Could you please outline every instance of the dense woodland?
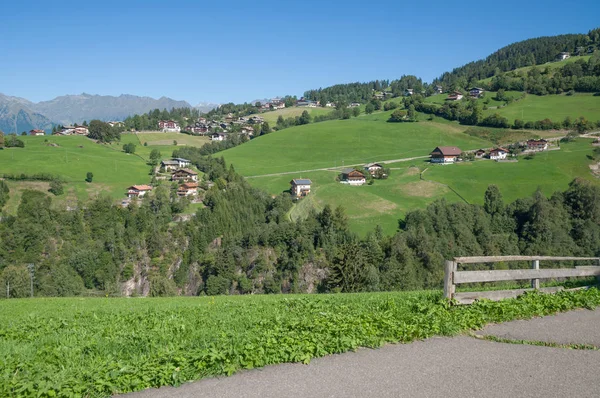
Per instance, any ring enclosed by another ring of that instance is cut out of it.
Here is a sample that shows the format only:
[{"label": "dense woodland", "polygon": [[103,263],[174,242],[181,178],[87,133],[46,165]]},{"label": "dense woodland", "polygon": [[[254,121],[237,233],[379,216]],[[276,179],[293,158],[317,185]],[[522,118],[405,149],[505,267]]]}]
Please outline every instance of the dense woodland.
[{"label": "dense woodland", "polygon": [[474,61],[444,74],[438,79],[434,80],[433,84],[440,84],[448,89],[465,88],[483,79],[522,67],[542,64],[555,61],[558,54],[562,52],[569,52],[576,55],[585,55],[600,47],[600,29],[595,29],[586,34],[573,34],[534,38],[512,44],[500,49],[483,60]]},{"label": "dense woodland", "polygon": [[[38,191],[23,191],[16,216],[4,216],[0,222],[0,287],[10,286],[10,296],[15,297],[29,295],[29,274],[25,264],[35,264],[34,288],[37,295],[60,296],[87,294],[211,295],[223,294],[399,290],[441,287],[443,259],[458,255],[536,254],[596,256],[600,254],[600,188],[583,181],[573,181],[568,190],[547,198],[540,192],[509,204],[503,202],[501,194],[494,185],[486,193],[484,206],[438,201],[424,209],[409,212],[394,236],[384,236],[379,227],[363,239],[349,231],[347,218],[342,208],[332,209],[328,206],[298,222],[291,222],[285,215],[292,205],[292,197],[286,193],[273,197],[252,187],[222,159],[205,156],[200,148],[180,148],[174,155],[189,158],[215,184],[204,194],[204,206],[190,221],[172,222],[180,209],[177,196],[170,185],[159,186],[137,206],[117,207],[110,197],[100,197],[72,211],[54,210],[49,195]],[[5,201],[7,188],[0,186],[0,200]]]}]

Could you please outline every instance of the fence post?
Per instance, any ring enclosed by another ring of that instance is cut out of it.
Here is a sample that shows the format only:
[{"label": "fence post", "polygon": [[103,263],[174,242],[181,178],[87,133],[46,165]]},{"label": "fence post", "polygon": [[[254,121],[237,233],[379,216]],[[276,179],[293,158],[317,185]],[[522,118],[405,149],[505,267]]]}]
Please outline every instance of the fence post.
[{"label": "fence post", "polygon": [[[532,279],[532,288],[538,290],[540,287],[539,279]],[[533,260],[532,263],[532,269],[539,270],[539,260]]]},{"label": "fence post", "polygon": [[446,260],[445,263],[444,287],[444,297],[448,299],[452,299],[455,289],[454,282],[453,284],[454,276],[453,274],[456,269],[456,263],[453,261]]}]

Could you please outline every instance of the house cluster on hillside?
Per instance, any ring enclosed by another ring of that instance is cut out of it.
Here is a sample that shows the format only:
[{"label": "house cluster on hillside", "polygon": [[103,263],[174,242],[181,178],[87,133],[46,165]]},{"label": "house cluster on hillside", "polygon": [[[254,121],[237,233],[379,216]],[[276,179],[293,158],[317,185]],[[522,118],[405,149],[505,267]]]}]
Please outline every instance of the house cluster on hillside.
[{"label": "house cluster on hillside", "polygon": [[[177,189],[177,196],[194,197],[198,195],[199,186],[198,181],[198,172],[190,169],[191,161],[183,158],[173,158],[161,161],[160,169],[166,173],[169,173],[168,180],[180,183]],[[127,188],[126,196],[127,196],[129,200],[142,198],[154,188],[150,185],[134,185]],[[161,177],[157,177],[159,180]],[[166,179],[164,176],[162,179]]]},{"label": "house cluster on hillside", "polygon": [[299,107],[306,107],[315,108],[319,106],[320,106],[320,102],[307,99],[303,97],[302,97],[296,101],[296,106]]},{"label": "house cluster on hillside", "polygon": [[232,113],[228,113],[222,120],[208,120],[204,117],[199,117],[196,122],[185,127],[184,131],[191,133],[192,135],[207,136],[213,141],[223,141],[227,139],[228,135],[232,130],[236,131],[240,134],[245,135],[249,138],[254,137],[254,130],[253,126],[262,124],[264,120],[261,116],[241,117],[235,117]]},{"label": "house cluster on hillside", "polygon": [[[468,90],[468,92],[470,97],[475,98],[481,98],[483,95],[485,91],[484,89],[477,87],[473,87]],[[452,91],[445,100],[452,101],[456,101],[460,100],[464,98],[464,94],[462,92],[458,91]],[[436,90],[439,87],[439,90],[441,90],[441,86],[440,86],[436,86]]]},{"label": "house cluster on hillside", "polygon": [[[440,163],[444,164],[453,163],[461,160],[462,151],[460,148],[452,146],[437,146],[430,154],[430,163]],[[496,147],[489,150],[480,149],[473,152],[475,159],[481,159],[485,158],[493,160],[506,160],[510,153],[510,150],[503,147]],[[549,142],[544,139],[530,139],[529,141],[512,144],[511,148],[523,149],[529,152],[535,152],[548,150]]]},{"label": "house cluster on hillside", "polygon": [[264,112],[265,111],[283,109],[286,107],[285,103],[282,99],[277,97],[269,100],[260,106],[260,110]]},{"label": "house cluster on hillside", "polygon": [[62,136],[71,135],[82,135],[87,136],[89,133],[88,127],[84,126],[63,126],[60,130],[53,133],[53,135],[64,135]]},{"label": "house cluster on hillside", "polygon": [[[378,163],[370,163],[363,166],[364,171],[354,168],[348,168],[342,169],[339,177],[339,181],[344,184],[355,186],[359,186],[365,184],[367,181],[367,175],[375,176],[381,170],[383,170],[383,166]],[[306,196],[310,193],[312,182],[310,179],[294,179],[289,182],[291,186],[290,191],[292,195],[297,198],[301,198]]]}]

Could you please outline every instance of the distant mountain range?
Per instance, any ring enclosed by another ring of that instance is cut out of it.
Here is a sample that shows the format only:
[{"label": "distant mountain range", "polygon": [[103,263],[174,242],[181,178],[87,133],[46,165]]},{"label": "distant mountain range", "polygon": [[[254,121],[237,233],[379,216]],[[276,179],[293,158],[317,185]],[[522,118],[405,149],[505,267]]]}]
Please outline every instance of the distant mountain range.
[{"label": "distant mountain range", "polygon": [[[66,125],[96,119],[107,121],[114,120],[122,120],[131,115],[145,113],[154,109],[193,108],[187,101],[179,101],[164,97],[156,99],[131,95],[107,96],[85,94],[59,96],[52,100],[35,103],[23,98],[4,95],[0,93],[0,130],[6,132],[14,132],[16,127],[16,132],[28,131],[32,129],[39,129],[50,130],[53,124]],[[218,106],[218,104],[204,102],[199,104],[195,107],[204,113]]]}]

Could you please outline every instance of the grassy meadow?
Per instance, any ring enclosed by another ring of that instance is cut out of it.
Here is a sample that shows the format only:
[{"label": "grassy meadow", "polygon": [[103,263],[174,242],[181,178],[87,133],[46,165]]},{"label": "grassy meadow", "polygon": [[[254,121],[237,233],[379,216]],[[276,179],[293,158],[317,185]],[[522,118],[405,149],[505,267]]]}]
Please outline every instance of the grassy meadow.
[{"label": "grassy meadow", "polygon": [[[599,183],[591,174],[588,165],[592,162],[586,157],[593,152],[589,139],[582,139],[574,143],[562,144],[560,150],[538,153],[531,161],[520,157],[518,163],[502,163],[486,160],[449,165],[433,165],[423,159],[387,164],[392,170],[388,179],[375,181],[373,185],[350,186],[336,181],[337,171],[322,171],[250,178],[251,184],[272,194],[278,194],[288,189],[291,178],[310,178],[313,183],[310,195],[296,203],[289,214],[292,219],[304,217],[313,209],[320,210],[327,204],[334,207],[343,206],[348,216],[351,230],[363,236],[380,224],[386,234],[392,234],[398,229],[398,220],[403,218],[408,211],[425,207],[435,200],[443,198],[451,202],[462,201],[461,196],[469,202],[482,204],[485,191],[490,184],[497,184],[507,202],[533,194],[538,187],[547,195],[566,189],[570,181],[578,176]],[[426,169],[423,175],[424,180],[420,180],[420,172]],[[461,195],[453,192],[449,186]]]},{"label": "grassy meadow", "polygon": [[574,120],[578,117],[582,116],[592,121],[600,120],[600,96],[595,96],[590,93],[577,93],[568,97],[566,94],[558,95],[551,95],[539,96],[528,94],[525,98],[498,109],[488,109],[484,111],[484,116],[496,113],[507,118],[511,124],[516,119],[520,119],[526,121],[533,121],[542,120],[548,118],[554,121],[562,121],[568,116]]},{"label": "grassy meadow", "polygon": [[313,358],[354,350],[360,347],[378,347],[386,343],[406,343],[438,335],[450,336],[482,327],[487,323],[529,318],[582,307],[593,309],[600,304],[600,291],[595,288],[576,292],[562,292],[555,295],[530,294],[500,302],[479,302],[469,306],[449,306],[437,291],[312,295],[274,295],[160,298],[44,298],[0,300],[0,397],[46,397],[63,396],[102,397],[167,385],[174,385],[215,375],[230,375],[240,370],[287,362],[308,362]]},{"label": "grassy meadow", "polygon": [[221,152],[227,162],[232,163],[238,172],[245,176],[249,176],[325,168],[387,160],[394,160],[428,155],[437,145],[456,145],[465,150],[492,146],[490,142],[463,134],[464,128],[455,124],[429,122],[425,121],[417,123],[386,123],[391,112],[381,112],[376,114],[345,120],[337,120],[293,127],[254,139],[243,145]]},{"label": "grassy meadow", "polygon": [[[150,167],[145,163],[152,149],[159,149],[163,158],[169,158],[174,150],[173,139],[177,140],[179,145],[191,145],[200,146],[207,142],[207,138],[175,133],[141,133],[139,138],[136,134],[123,134],[120,142],[109,144],[98,144],[84,136],[28,136],[18,137],[25,142],[25,148],[6,148],[0,151],[0,173],[13,174],[26,174],[47,173],[59,176],[66,181],[63,195],[53,197],[53,203],[57,206],[73,206],[80,200],[106,193],[117,199],[123,198],[126,187],[136,184],[147,184],[150,180]],[[10,191],[10,198],[4,209],[10,214],[15,214],[23,189],[33,189],[47,192],[50,184],[44,181],[7,181]],[[136,144],[136,154],[123,153],[122,146],[130,142]],[[88,171],[93,173],[93,183],[84,182]],[[140,145],[140,139],[144,142],[148,142],[148,146]],[[162,145],[165,141],[171,145]]]},{"label": "grassy meadow", "polygon": [[572,180],[578,177],[600,184],[600,181],[591,174],[589,167],[591,161],[586,157],[594,152],[589,139],[581,139],[572,143],[562,143],[560,150],[537,153],[532,160],[527,160],[521,155],[517,163],[500,163],[488,160],[482,160],[451,165],[432,165],[424,174],[424,179],[449,185],[463,196],[471,203],[483,204],[483,197],[488,185],[493,184],[498,185],[506,203],[530,195],[540,188],[543,193],[548,196],[557,191],[564,191]]},{"label": "grassy meadow", "polygon": [[316,108],[306,107],[290,107],[252,115],[248,117],[255,116],[259,116],[263,118],[272,127],[274,127],[279,116],[281,116],[285,119],[291,117],[300,116],[305,110],[308,111],[311,116],[315,116],[327,114],[331,112],[332,108],[324,108],[320,107]]}]

